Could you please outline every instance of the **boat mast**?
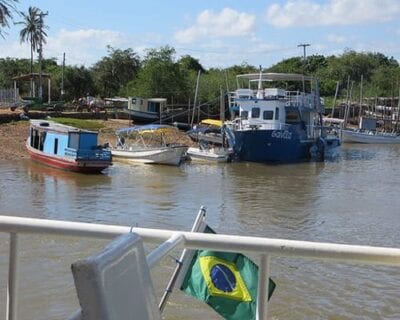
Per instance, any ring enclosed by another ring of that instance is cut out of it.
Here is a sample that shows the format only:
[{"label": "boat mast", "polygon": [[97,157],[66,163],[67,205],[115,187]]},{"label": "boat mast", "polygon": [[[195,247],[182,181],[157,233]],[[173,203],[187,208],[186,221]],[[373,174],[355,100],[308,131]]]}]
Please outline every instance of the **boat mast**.
[{"label": "boat mast", "polygon": [[[199,69],[196,83],[196,87],[194,101],[192,117],[191,122],[191,127],[193,127],[194,118],[195,116],[195,112],[197,100],[198,88],[199,84],[199,80],[201,72]],[[198,120],[199,122],[199,119]]]},{"label": "boat mast", "polygon": [[334,118],[334,113],[336,101],[338,93],[339,87],[339,83],[341,82],[337,81],[336,87],[335,94],[332,107],[331,118]]},{"label": "boat mast", "polygon": [[262,86],[262,68],[260,64],[260,71],[258,85],[257,96],[256,94],[257,99],[263,99],[264,97],[264,92]]},{"label": "boat mast", "polygon": [[360,95],[359,110],[359,124],[360,126],[362,111],[362,107],[363,91],[363,75],[361,75],[360,91]]}]

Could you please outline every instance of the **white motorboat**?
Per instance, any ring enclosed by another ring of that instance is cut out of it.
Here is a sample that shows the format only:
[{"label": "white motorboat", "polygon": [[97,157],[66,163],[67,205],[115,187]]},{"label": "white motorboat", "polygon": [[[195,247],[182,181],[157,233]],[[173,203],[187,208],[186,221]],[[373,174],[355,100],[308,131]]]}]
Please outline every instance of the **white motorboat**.
[{"label": "white motorboat", "polygon": [[400,143],[400,135],[397,133],[387,133],[376,131],[353,130],[349,129],[342,129],[341,132],[342,141],[346,143],[355,143],[378,144],[396,144]]},{"label": "white motorboat", "polygon": [[187,153],[188,156],[190,157],[191,161],[214,162],[228,162],[231,160],[232,152],[228,149],[221,147],[206,147],[206,148],[199,145],[199,147],[192,147],[188,148]]},{"label": "white motorboat", "polygon": [[117,130],[117,146],[111,149],[112,154],[115,160],[125,161],[139,163],[154,164],[179,165],[181,162],[189,146],[175,143],[167,143],[165,137],[166,134],[177,133],[177,128],[165,125],[144,125],[124,128]]}]

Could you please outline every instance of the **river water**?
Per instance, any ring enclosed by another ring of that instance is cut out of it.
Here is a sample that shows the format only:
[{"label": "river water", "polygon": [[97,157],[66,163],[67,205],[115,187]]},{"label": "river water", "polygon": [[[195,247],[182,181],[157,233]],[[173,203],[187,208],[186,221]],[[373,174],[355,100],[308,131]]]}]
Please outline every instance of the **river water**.
[{"label": "river water", "polygon": [[[84,175],[62,172],[33,163],[29,160],[10,162],[0,162],[0,214],[28,217],[172,229],[189,230],[201,205],[207,206],[207,222],[219,233],[270,237],[289,239],[393,247],[400,248],[400,147],[344,144],[337,158],[321,163],[308,163],[277,166],[249,163],[211,164],[184,164],[180,167],[116,164],[101,175]],[[270,302],[269,319],[400,319],[400,272],[399,268],[331,263],[302,259],[271,257],[271,276],[278,286]],[[78,307],[70,266],[72,262],[97,252],[107,243],[101,240],[41,235],[24,235],[20,237],[18,312],[19,319],[67,319]],[[217,315],[205,305],[176,290],[165,310],[165,319],[220,319]],[[0,235],[3,244],[0,248],[0,310],[5,310],[8,240],[8,235]],[[173,259],[167,258],[152,273],[157,294],[160,296],[174,267]]]}]

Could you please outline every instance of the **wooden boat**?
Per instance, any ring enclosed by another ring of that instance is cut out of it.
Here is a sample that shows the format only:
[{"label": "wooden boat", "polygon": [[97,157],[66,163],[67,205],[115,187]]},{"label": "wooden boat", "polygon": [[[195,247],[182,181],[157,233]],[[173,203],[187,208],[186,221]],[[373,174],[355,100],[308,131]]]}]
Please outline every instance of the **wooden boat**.
[{"label": "wooden boat", "polygon": [[342,141],[348,143],[354,143],[377,144],[400,144],[400,135],[397,133],[385,133],[377,131],[366,131],[360,130],[342,129],[341,131]]},{"label": "wooden boat", "polygon": [[166,125],[143,125],[123,128],[116,131],[117,139],[117,143],[115,147],[111,149],[112,154],[115,160],[119,160],[131,162],[150,164],[154,164],[179,165],[184,157],[187,150],[188,146],[176,143],[167,143],[165,136],[169,134],[176,134],[178,130],[174,127]]},{"label": "wooden boat", "polygon": [[139,97],[130,97],[126,98],[106,98],[105,101],[107,108],[112,108],[114,112],[120,113],[126,118],[142,123],[151,123],[159,121],[164,117],[164,113],[166,108],[166,104],[167,100],[164,98],[150,98],[146,99]]},{"label": "wooden boat", "polygon": [[29,135],[26,144],[27,149],[31,159],[52,167],[75,172],[84,173],[98,173],[108,167],[112,164],[112,157],[111,152],[103,147],[98,145],[98,133],[93,131],[83,130],[49,121],[45,120],[31,120]]}]

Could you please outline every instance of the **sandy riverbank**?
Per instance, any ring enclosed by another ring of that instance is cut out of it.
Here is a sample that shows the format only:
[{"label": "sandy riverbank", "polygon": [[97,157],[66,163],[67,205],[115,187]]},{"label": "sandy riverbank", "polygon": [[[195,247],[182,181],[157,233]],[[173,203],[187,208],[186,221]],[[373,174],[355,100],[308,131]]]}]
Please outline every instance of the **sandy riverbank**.
[{"label": "sandy riverbank", "polygon": [[[29,157],[25,147],[25,143],[28,136],[29,126],[29,121],[15,121],[0,125],[0,161],[4,160],[9,161],[27,158]],[[103,144],[107,142],[114,144],[115,142],[115,130],[127,126],[127,120],[115,119],[106,120],[94,120],[102,122],[104,127],[99,132],[99,144]],[[190,139],[183,134],[179,142],[186,144],[191,144]]]},{"label": "sandy riverbank", "polygon": [[[10,161],[14,160],[27,158],[29,157],[26,151],[25,143],[28,136],[29,126],[29,121],[17,121],[3,124],[0,124],[0,160],[6,160]],[[126,120],[120,120],[112,119],[107,121],[97,120],[102,122],[104,126],[99,133],[99,143],[102,144],[106,142],[112,142],[116,139],[114,133],[116,129],[127,126]]]}]

